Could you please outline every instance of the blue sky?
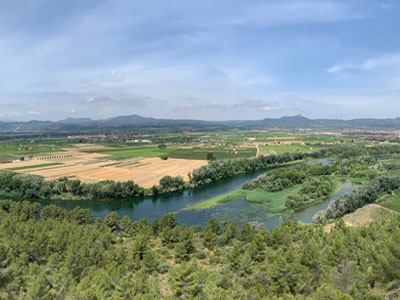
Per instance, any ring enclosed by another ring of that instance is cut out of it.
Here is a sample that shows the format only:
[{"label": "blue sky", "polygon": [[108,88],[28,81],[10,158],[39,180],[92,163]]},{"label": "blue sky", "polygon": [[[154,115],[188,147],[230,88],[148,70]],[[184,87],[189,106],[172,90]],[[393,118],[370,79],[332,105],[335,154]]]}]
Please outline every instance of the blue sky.
[{"label": "blue sky", "polygon": [[55,120],[71,117],[104,118],[119,115],[137,114],[162,118],[188,118],[212,120],[241,119],[257,119],[299,114],[312,118],[341,118],[345,119],[365,117],[384,118],[400,117],[400,0],[275,0],[217,0],[187,1],[173,0],[89,1],[1,0],[0,8],[0,120]]}]

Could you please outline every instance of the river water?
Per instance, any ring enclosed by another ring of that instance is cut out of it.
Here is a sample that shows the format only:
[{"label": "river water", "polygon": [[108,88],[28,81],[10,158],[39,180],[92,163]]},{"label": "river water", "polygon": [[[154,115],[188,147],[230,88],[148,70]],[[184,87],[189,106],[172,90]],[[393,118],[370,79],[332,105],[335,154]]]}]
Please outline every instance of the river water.
[{"label": "river water", "polygon": [[[66,200],[60,201],[32,200],[40,203],[44,206],[51,204],[55,204],[66,209],[70,210],[77,206],[84,208],[90,208],[94,217],[101,217],[102,218],[112,211],[116,211],[121,217],[125,215],[129,216],[132,221],[136,221],[146,217],[150,222],[156,218],[160,218],[165,214],[169,212],[174,212],[179,224],[196,225],[204,225],[210,217],[214,217],[221,221],[229,221],[234,220],[240,225],[250,221],[256,221],[263,224],[266,228],[271,229],[281,223],[281,217],[277,215],[268,218],[268,211],[264,205],[250,203],[246,201],[241,197],[208,209],[200,210],[181,210],[188,206],[223,194],[233,190],[238,189],[246,182],[256,177],[266,171],[260,171],[251,173],[238,175],[234,177],[221,180],[202,187],[197,188],[155,197],[142,197],[138,198],[109,201],[72,201]],[[345,183],[340,191],[330,198],[319,204],[305,208],[304,210],[296,212],[294,216],[300,221],[311,224],[313,215],[318,211],[326,208],[331,200],[333,200],[347,193],[351,193],[354,189],[350,183]],[[319,163],[326,164],[330,163],[326,159]]]}]

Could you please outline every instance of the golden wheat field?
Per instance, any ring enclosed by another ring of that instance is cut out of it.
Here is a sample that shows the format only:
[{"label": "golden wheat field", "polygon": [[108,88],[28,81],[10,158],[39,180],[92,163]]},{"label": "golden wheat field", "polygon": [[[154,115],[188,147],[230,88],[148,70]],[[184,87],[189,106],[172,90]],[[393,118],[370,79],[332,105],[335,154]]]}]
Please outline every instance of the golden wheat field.
[{"label": "golden wheat field", "polygon": [[84,182],[95,182],[105,180],[123,181],[132,180],[139,185],[147,188],[158,184],[160,179],[165,175],[176,176],[181,176],[188,180],[187,174],[195,169],[207,164],[207,161],[201,160],[173,159],[163,160],[159,158],[132,158],[124,160],[113,160],[105,155],[93,153],[81,152],[76,148],[71,148],[64,152],[54,153],[48,155],[44,154],[24,161],[14,161],[10,163],[0,164],[0,170],[7,171],[38,175],[42,176],[49,180],[53,180],[62,177],[73,178],[77,178]]}]

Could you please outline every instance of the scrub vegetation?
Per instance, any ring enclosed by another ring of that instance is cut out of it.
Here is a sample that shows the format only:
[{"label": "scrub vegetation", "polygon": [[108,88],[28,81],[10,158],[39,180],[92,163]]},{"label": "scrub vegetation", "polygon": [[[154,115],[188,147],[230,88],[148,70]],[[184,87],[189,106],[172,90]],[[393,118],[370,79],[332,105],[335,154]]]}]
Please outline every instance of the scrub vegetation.
[{"label": "scrub vegetation", "polygon": [[90,210],[77,208],[69,212],[54,205],[41,208],[39,204],[26,202],[0,201],[0,249],[1,277],[0,294],[3,299],[220,299],[272,299],[276,300],[299,299],[309,300],[332,299],[348,300],[359,299],[389,299],[388,294],[397,297],[399,289],[400,218],[395,216],[372,224],[367,227],[346,227],[341,219],[328,233],[320,226],[306,226],[289,219],[271,232],[253,223],[247,223],[240,229],[233,221],[222,226],[214,219],[210,219],[204,228],[179,226],[173,214],[168,214],[150,223],[145,219],[132,223],[128,217],[121,218],[113,211],[103,219],[93,220]]}]

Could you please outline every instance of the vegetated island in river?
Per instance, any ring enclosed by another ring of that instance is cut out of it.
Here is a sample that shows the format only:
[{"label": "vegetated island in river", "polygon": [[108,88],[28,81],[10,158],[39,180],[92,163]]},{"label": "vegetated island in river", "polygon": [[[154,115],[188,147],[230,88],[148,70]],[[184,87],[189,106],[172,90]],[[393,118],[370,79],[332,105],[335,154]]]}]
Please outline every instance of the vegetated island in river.
[{"label": "vegetated island in river", "polygon": [[340,190],[345,182],[350,182],[357,187],[362,186],[374,179],[389,175],[392,170],[396,170],[399,166],[394,163],[393,159],[387,159],[381,162],[378,157],[368,154],[355,155],[355,153],[344,153],[348,150],[341,149],[334,161],[328,165],[316,164],[293,165],[282,168],[277,168],[269,171],[250,181],[245,183],[242,188],[224,194],[184,208],[184,210],[199,210],[208,209],[229,201],[239,198],[243,198],[248,202],[261,204],[267,207],[268,211],[268,215],[280,214],[287,213],[291,211],[297,211],[324,201]]},{"label": "vegetated island in river", "polygon": [[[199,210],[208,209],[238,198],[244,198],[245,201],[252,203],[263,205],[268,207],[268,215],[283,214],[291,211],[292,209],[287,207],[285,204],[289,196],[294,196],[300,192],[302,185],[297,185],[277,192],[267,192],[259,188],[251,190],[239,189],[234,190],[210,199],[186,207],[182,210]],[[325,200],[330,196],[342,188],[342,182],[336,181],[334,190],[325,197],[309,201],[292,210],[300,210],[312,205],[319,203]]]}]

